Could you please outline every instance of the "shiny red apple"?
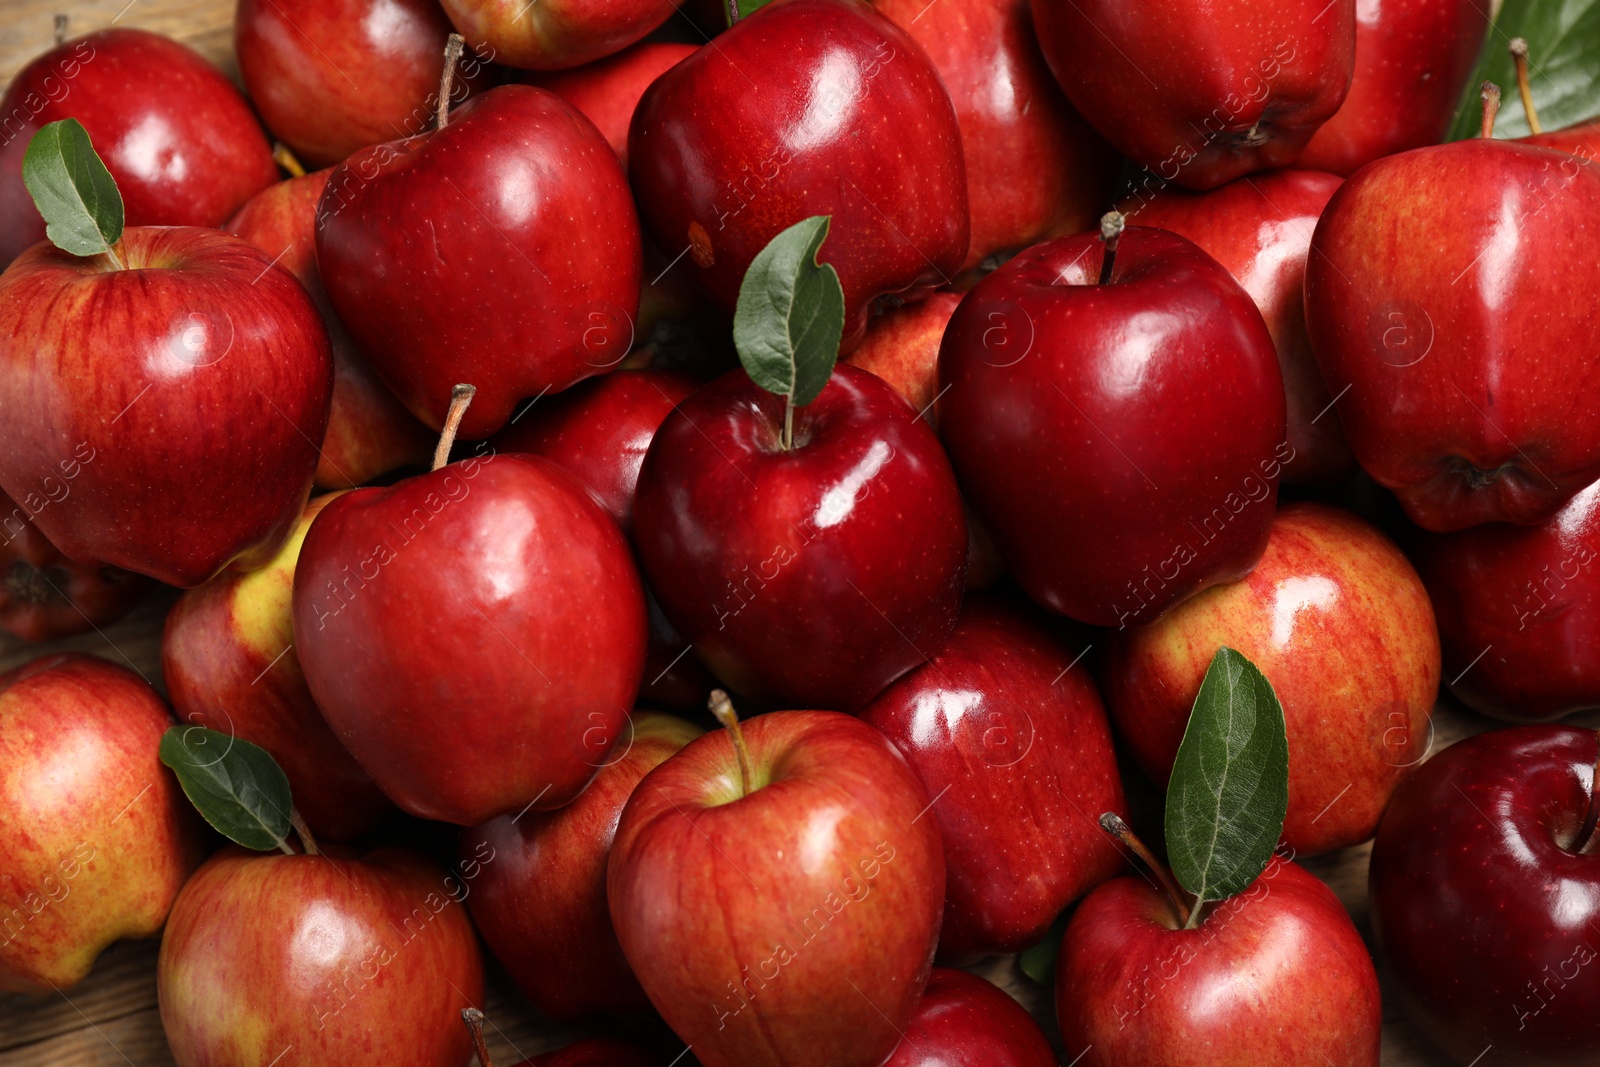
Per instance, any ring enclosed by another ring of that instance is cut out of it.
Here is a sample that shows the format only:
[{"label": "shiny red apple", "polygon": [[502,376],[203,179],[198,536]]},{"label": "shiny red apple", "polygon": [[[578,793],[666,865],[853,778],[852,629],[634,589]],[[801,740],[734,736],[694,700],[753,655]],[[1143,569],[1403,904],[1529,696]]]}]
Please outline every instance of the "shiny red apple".
[{"label": "shiny red apple", "polygon": [[636,43],[665,21],[677,10],[672,0],[608,0],[602,4],[586,0],[541,0],[538,10],[533,10],[528,0],[443,0],[443,6],[451,21],[475,50],[511,67],[546,70],[574,67],[601,59]]},{"label": "shiny red apple", "polygon": [[1518,139],[1520,143],[1558,149],[1591,161],[1600,159],[1600,117],[1577,123],[1557,130],[1547,130]]},{"label": "shiny red apple", "polygon": [[29,642],[48,641],[98,628],[122,618],[153,586],[149,580],[118,568],[73,562],[52,545],[31,522],[28,511],[0,492],[0,629]]},{"label": "shiny red apple", "polygon": [[591,120],[627,168],[627,143],[631,119],[645,90],[660,75],[697,50],[696,46],[684,43],[646,41],[600,60],[567,70],[528,72],[518,74],[518,80],[555,92]]},{"label": "shiny red apple", "polygon": [[937,967],[932,970],[926,989],[900,1043],[882,1067],[949,1067],[956,1064],[983,1064],[987,1067],[1055,1067],[1058,1060],[1041,1030],[1023,1007],[991,983],[965,971]]}]

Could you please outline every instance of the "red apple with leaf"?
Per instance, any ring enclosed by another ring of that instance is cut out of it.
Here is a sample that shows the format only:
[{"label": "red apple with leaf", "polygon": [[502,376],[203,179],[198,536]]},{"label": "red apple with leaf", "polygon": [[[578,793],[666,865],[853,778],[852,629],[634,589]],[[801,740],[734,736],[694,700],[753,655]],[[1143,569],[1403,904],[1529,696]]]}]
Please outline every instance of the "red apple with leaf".
[{"label": "red apple with leaf", "polygon": [[49,641],[99,628],[122,618],[154,584],[142,576],[113,567],[78,563],[65,556],[37,530],[28,511],[0,492],[0,629],[29,642]]}]

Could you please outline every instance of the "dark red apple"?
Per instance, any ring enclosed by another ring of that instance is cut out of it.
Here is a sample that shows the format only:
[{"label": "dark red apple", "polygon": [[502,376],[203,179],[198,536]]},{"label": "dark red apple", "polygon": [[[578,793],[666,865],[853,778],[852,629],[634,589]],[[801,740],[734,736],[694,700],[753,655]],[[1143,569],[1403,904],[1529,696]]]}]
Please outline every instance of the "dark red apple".
[{"label": "dark red apple", "polygon": [[794,448],[780,448],[785,400],[756,386],[742,369],[730,372],[687,398],[660,427],[640,471],[635,511],[637,545],[645,574],[667,616],[716,675],[738,691],[775,702],[857,711],[884,686],[931,655],[955,625],[963,587],[967,540],[960,496],[948,463],[931,429],[890,386],[867,372],[840,365],[815,402],[794,411]]},{"label": "dark red apple", "polygon": [[1590,1066],[1600,1048],[1600,965],[1600,849],[1595,838],[1597,737],[1594,731],[1544,724],[1492,732],[1457,743],[1424,764],[1401,786],[1384,817],[1371,857],[1370,895],[1373,926],[1407,1017],[1458,1063]]},{"label": "dark red apple", "polygon": [[333,374],[329,343],[316,308],[301,286],[257,248],[231,235],[193,227],[139,227],[125,230],[119,244],[122,270],[105,255],[78,257],[46,243],[33,247],[0,276],[0,417],[6,428],[6,447],[0,451],[0,488],[29,513],[39,530],[70,559],[119,566],[183,588],[200,584],[231,563],[256,566],[274,554],[306,500],[328,416]]},{"label": "dark red apple", "polygon": [[460,430],[464,438],[484,438],[503,427],[523,398],[561,389],[615,367],[631,344],[640,291],[640,232],[627,182],[615,156],[590,121],[550,91],[510,84],[475,96],[453,112],[445,128],[365,149],[334,169],[317,210],[317,258],[329,298],[362,353],[414,414],[432,427],[441,428],[453,384],[471,381],[479,390]]},{"label": "dark red apple", "polygon": [[12,81],[0,103],[5,125],[0,130],[0,268],[45,237],[45,225],[24,185],[21,170],[24,153],[34,133],[51,122],[70,117],[80,120],[120,190],[128,226],[219,226],[250,197],[279,178],[270,147],[253,114],[232,83],[195,52],[173,40],[144,30],[114,27],[64,42],[32,61]]},{"label": "dark red apple", "polygon": [[114,567],[76,563],[64,555],[35,528],[26,510],[0,492],[0,628],[28,642],[43,642],[96,629],[122,618],[152,586],[148,579]]},{"label": "dark red apple", "polygon": [[1101,812],[1127,812],[1104,706],[1078,650],[1063,647],[1034,619],[998,601],[970,600],[953,634],[930,660],[882,692],[860,715],[892,740],[917,772],[934,804],[927,817],[940,828],[946,857],[947,883],[940,960],[960,964],[1033,946],[1073,900],[1122,869],[1123,859],[1097,822]]},{"label": "dark red apple", "polygon": [[519,73],[517,80],[555,92],[591,120],[627,168],[627,143],[631,119],[645,90],[660,75],[697,50],[696,46],[684,43],[646,41],[592,63],[567,70]]},{"label": "dark red apple", "polygon": [[1121,234],[1109,281],[1100,283],[1105,254],[1099,234],[1083,234],[1038,244],[989,275],[964,298],[945,332],[940,357],[939,429],[963,489],[1024,591],[1050,610],[1098,625],[1147,624],[1191,594],[1247,575],[1264,549],[1286,448],[1284,385],[1271,337],[1250,295],[1214,260],[1181,236],[1133,226]]},{"label": "dark red apple", "polygon": [[1248,173],[1293,163],[1317,129],[1338,111],[1351,84],[1355,47],[1355,0],[1278,4],[1254,0],[1184,0],[1158,4],[1108,0],[1033,0],[1034,22],[1045,57],[1071,103],[1104,137],[1146,170],[1143,178],[1206,190]]},{"label": "dark red apple", "polygon": [[894,23],[856,0],[783,0],[764,6],[656,80],[646,91],[634,116],[629,141],[630,173],[641,215],[667,255],[685,254],[676,269],[689,271],[706,293],[731,314],[750,261],[780,232],[808,216],[831,215],[830,237],[820,258],[837,269],[845,296],[844,353],[861,341],[874,300],[887,294],[910,301],[951,280],[965,262],[969,240],[968,199],[960,129],[948,92],[920,46]]},{"label": "dark red apple", "polygon": [[900,1043],[882,1067],[948,1067],[959,1064],[982,1064],[986,1067],[1055,1067],[1058,1060],[1041,1030],[1022,1006],[991,983],[965,971],[936,967],[932,971],[925,991]]},{"label": "dark red apple", "polygon": [[1283,170],[1236,180],[1204,194],[1165,188],[1152,196],[1141,189],[1121,206],[1125,214],[1139,224],[1176,232],[1194,242],[1232,273],[1257,304],[1273,337],[1287,393],[1287,438],[1292,458],[1284,460],[1282,476],[1287,483],[1333,485],[1354,474],[1356,466],[1328,389],[1317,366],[1306,331],[1303,294],[1306,257],[1319,214],[1341,182],[1336,176],[1312,171]]}]

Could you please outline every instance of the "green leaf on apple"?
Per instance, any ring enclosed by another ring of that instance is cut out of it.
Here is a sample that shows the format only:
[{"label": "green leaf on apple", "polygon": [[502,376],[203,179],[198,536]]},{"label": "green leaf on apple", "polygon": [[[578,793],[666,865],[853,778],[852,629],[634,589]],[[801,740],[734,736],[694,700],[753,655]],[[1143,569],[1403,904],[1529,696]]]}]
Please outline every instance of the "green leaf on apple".
[{"label": "green leaf on apple", "polygon": [[[837,359],[844,318],[844,298],[838,274],[831,265],[818,263],[818,252],[829,231],[831,216],[812,216],[782,231],[754,258],[742,281],[733,324],[734,342],[746,372],[757,385],[788,400],[787,411],[813,402],[827,384]],[[786,415],[785,448],[790,437]]]},{"label": "green leaf on apple", "polygon": [[1594,73],[1600,66],[1600,0],[1505,0],[1488,34],[1488,38],[1451,127],[1448,140],[1466,139],[1478,135],[1481,117],[1480,86],[1485,81],[1495,82],[1503,91],[1503,103],[1496,126],[1497,137],[1519,138],[1531,132],[1518,99],[1515,69],[1508,48],[1509,41],[1520,36],[1528,42],[1531,91],[1543,128],[1551,131],[1600,115],[1600,80]]},{"label": "green leaf on apple", "polygon": [[287,777],[270,754],[251,742],[199,726],[173,726],[163,735],[159,751],[161,761],[174,771],[186,795],[207,822],[220,833],[244,847],[263,852],[283,848],[291,827],[292,798]]},{"label": "green leaf on apple", "polygon": [[1199,919],[1204,902],[1224,900],[1248,888],[1265,869],[1279,841],[1287,808],[1289,758],[1283,709],[1270,683],[1244,655],[1224,646],[1216,652],[1197,695],[1169,780],[1165,813],[1165,832],[1169,861],[1177,881],[1196,898],[1191,925]]},{"label": "green leaf on apple", "polygon": [[33,136],[25,152],[22,167],[24,183],[46,224],[46,236],[61,249],[78,256],[111,254],[124,229],[124,206],[116,183],[96,152],[84,127],[75,119],[70,118],[46,124]]}]

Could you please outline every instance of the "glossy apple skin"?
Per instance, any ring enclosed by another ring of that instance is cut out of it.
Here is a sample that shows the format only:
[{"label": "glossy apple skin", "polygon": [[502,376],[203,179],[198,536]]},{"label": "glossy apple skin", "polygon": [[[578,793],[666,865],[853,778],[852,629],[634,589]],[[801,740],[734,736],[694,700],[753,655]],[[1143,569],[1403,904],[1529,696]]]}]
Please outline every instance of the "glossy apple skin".
[{"label": "glossy apple skin", "polygon": [[1246,174],[1293,163],[1315,131],[1338,111],[1350,86],[1354,61],[1356,0],[1332,0],[1327,4],[1276,4],[1255,0],[1211,0],[1153,5],[1114,0],[1033,0],[1034,23],[1045,58],[1072,105],[1109,141],[1156,179],[1193,189],[1209,189]]},{"label": "glossy apple skin", "polygon": [[882,1067],[949,1067],[956,1064],[983,1064],[987,1067],[1056,1067],[1057,1059],[1042,1031],[1022,1006],[990,982],[964,971],[938,967],[932,969],[927,987],[901,1042]]},{"label": "glossy apple skin", "polygon": [[330,503],[310,526],[296,570],[292,613],[298,653],[312,695],[339,739],[393,801],[416,816],[471,826],[531,804],[542,810],[559,807],[579,795],[619,737],[641,680],[646,628],[642,587],[626,542],[613,521],[570,475],[538,457],[507,454],[470,458],[384,489],[353,490]]},{"label": "glossy apple skin", "polygon": [[643,569],[666,615],[715,674],[738,692],[773,701],[853,712],[938,647],[955,625],[963,590],[967,540],[961,499],[947,460],[931,430],[891,387],[867,372],[840,365],[815,402],[794,412],[794,449],[779,449],[784,400],[757,387],[741,369],[730,372],[690,396],[662,423],[641,470],[635,507],[637,543]]},{"label": "glossy apple skin", "polygon": [[892,740],[919,775],[929,796],[941,797],[927,815],[940,828],[946,857],[947,887],[939,953],[942,962],[960,964],[1038,944],[1056,917],[1083,893],[1122,870],[1123,858],[1096,821],[1103,811],[1127,812],[1106,712],[1087,668],[1074,663],[1077,652],[1058,643],[1036,620],[995,600],[970,599],[953,634],[930,660],[886,689],[860,715]]},{"label": "glossy apple skin", "polygon": [[[453,28],[437,0],[239,0],[234,20],[234,47],[244,88],[269,129],[310,169],[334,165],[361,148],[420,132],[432,124],[440,84],[445,43]],[[458,103],[486,74],[484,62],[468,51],[458,69],[451,98]]]},{"label": "glossy apple skin", "polygon": [[1492,520],[1536,524],[1600,476],[1600,360],[1592,358],[1600,325],[1600,260],[1589,254],[1586,220],[1600,216],[1600,171],[1568,153],[1480,138],[1385,157],[1348,180],[1332,198],[1315,232],[1306,272],[1307,326],[1328,387],[1336,393],[1350,387],[1338,405],[1348,439],[1363,469],[1398,497],[1413,522],[1441,533]]},{"label": "glossy apple skin", "polygon": [[830,215],[833,221],[818,258],[837,269],[845,297],[844,353],[861,341],[874,300],[887,293],[912,301],[955,277],[967,258],[970,227],[966,173],[956,112],[937,72],[919,45],[890,20],[857,0],[785,0],[762,7],[654,82],[640,101],[629,136],[630,173],[641,216],[666,254],[688,251],[676,269],[689,271],[710,298],[731,313],[747,266],[777,233],[809,216]]},{"label": "glossy apple skin", "polygon": [[0,488],[32,514],[40,532],[73,560],[111,564],[184,588],[200,584],[231,563],[258,564],[273,554],[306,501],[328,415],[333,373],[328,338],[312,300],[287,273],[270,269],[270,258],[243,240],[208,229],[141,227],[126,230],[121,241],[127,270],[115,270],[104,256],[79,258],[45,243],[27,251],[0,278],[0,420],[7,428],[7,445],[0,457]]},{"label": "glossy apple skin", "polygon": [[256,571],[224,573],[184,595],[167,615],[161,646],[162,676],[180,722],[207,727],[258,744],[274,757],[289,780],[295,807],[319,840],[351,840],[372,829],[392,805],[334,735],[311,696],[294,645],[291,600],[295,568],[311,520],[337,495],[324,495],[309,503],[276,556]]},{"label": "glossy apple skin", "polygon": [[1029,0],[963,0],[929,6],[917,0],[874,0],[873,6],[901,26],[924,49],[949,91],[961,129],[971,222],[971,239],[964,268],[971,269],[993,254],[1024,248],[1047,238],[1092,228],[1112,196],[1121,158],[1069,105],[1046,65],[1035,36]]},{"label": "glossy apple skin", "polygon": [[1591,161],[1600,159],[1600,119],[1592,119],[1560,129],[1546,131],[1518,139],[1518,143],[1558,149]]},{"label": "glossy apple skin", "polygon": [[163,1027],[178,1067],[221,1067],[226,1064],[265,1063],[292,1045],[296,1062],[311,1067],[346,1067],[357,1062],[408,1067],[457,1067],[471,1056],[461,1010],[483,1004],[483,962],[466,910],[451,892],[458,881],[419,856],[401,849],[381,849],[357,859],[327,853],[317,856],[252,853],[231,846],[209,860],[189,881],[173,908],[158,959],[157,986]]},{"label": "glossy apple skin", "polygon": [[478,390],[460,430],[465,439],[481,439],[501,429],[524,397],[562,389],[614,367],[627,352],[639,306],[641,237],[626,178],[612,151],[589,120],[554,94],[530,86],[505,85],[474,97],[453,111],[447,127],[363,150],[335,168],[317,209],[317,258],[329,298],[362,353],[416,416],[435,430],[442,425],[454,383],[471,382]]},{"label": "glossy apple skin", "polygon": [[651,1006],[622,953],[611,923],[606,894],[606,868],[620,815],[642,777],[701,733],[699,728],[666,714],[636,713],[617,750],[578,799],[555,811],[502,816],[462,835],[462,865],[478,862],[482,872],[467,900],[474,922],[530,1003],[545,1015],[560,1021],[606,1012],[625,1014],[648,1012]]},{"label": "glossy apple skin", "polygon": [[111,28],[64,42],[32,61],[13,79],[0,103],[6,122],[0,134],[0,268],[45,238],[45,226],[22,180],[22,162],[29,140],[44,125],[69,117],[79,119],[119,188],[128,226],[219,226],[247,199],[279,178],[269,144],[248,105],[229,81],[196,52],[168,38],[144,30]]},{"label": "glossy apple skin", "polygon": [[176,781],[157,758],[161,736],[174,723],[161,697],[133,672],[95,657],[71,654],[42,657],[0,676],[0,846],[6,858],[0,882],[0,991],[46,994],[81,982],[104,947],[121,937],[151,937],[159,931],[181,887],[202,856],[197,822]]},{"label": "glossy apple skin", "polygon": [[937,430],[938,358],[940,343],[950,318],[961,301],[960,294],[937,292],[918,303],[886,310],[872,322],[861,344],[842,361],[873,373],[893,387]]},{"label": "glossy apple skin", "polygon": [[1068,1055],[1084,1049],[1079,1067],[1124,1067],[1129,1064],[1216,1067],[1267,1063],[1298,1067],[1378,1067],[1381,1021],[1379,987],[1372,960],[1342,904],[1327,886],[1296,864],[1274,857],[1258,880],[1240,895],[1212,906],[1198,929],[1181,929],[1164,894],[1144,877],[1120,877],[1096,889],[1076,910],[1064,935],[1056,971],[1056,1011]]},{"label": "glossy apple skin", "polygon": [[1316,503],[1294,503],[1280,509],[1262,560],[1244,580],[1211,589],[1180,606],[1152,626],[1124,630],[1111,644],[1102,676],[1106,701],[1119,732],[1140,764],[1159,783],[1166,782],[1203,678],[1218,646],[1240,651],[1267,676],[1283,705],[1290,751],[1289,804],[1281,839],[1304,856],[1364,842],[1374,834],[1384,807],[1407,769],[1425,757],[1431,740],[1430,719],[1441,675],[1439,643],[1429,596],[1409,562],[1376,528],[1339,509]]},{"label": "glossy apple skin", "polygon": [[698,738],[651,772],[635,790],[621,816],[608,869],[608,895],[616,934],[651,1002],[706,1067],[877,1067],[894,1048],[916,1008],[932,964],[945,888],[944,862],[938,829],[931,820],[917,818],[929,800],[915,773],[882,734],[853,717],[831,712],[793,711],[764,714],[742,724],[757,788],[741,797],[732,743],[723,729]]},{"label": "glossy apple skin", "polygon": [[1314,171],[1286,170],[1250,176],[1201,194],[1166,188],[1147,198],[1143,192],[1124,202],[1120,209],[1136,224],[1169,230],[1191,240],[1225,267],[1254,299],[1272,335],[1285,384],[1289,443],[1293,458],[1284,462],[1282,477],[1288,484],[1333,485],[1348,479],[1357,467],[1340,425],[1338,412],[1313,355],[1305,323],[1303,294],[1306,257],[1319,215],[1341,182],[1337,176]]},{"label": "glossy apple skin", "polygon": [[1596,553],[1600,551],[1600,482],[1580,492],[1553,517],[1532,528],[1498,523],[1423,538],[1412,553],[1436,610],[1446,679],[1453,679],[1450,690],[1460,701],[1485,714],[1515,722],[1547,722],[1581,709],[1600,706],[1600,643],[1593,634],[1600,623],[1600,579]]},{"label": "glossy apple skin", "polygon": [[1372,160],[1407,150],[1440,143],[1444,139],[1484,43],[1491,9],[1472,0],[1356,0],[1355,65],[1349,92],[1338,112],[1316,131],[1296,165],[1346,176]]},{"label": "glossy apple skin", "polygon": [[615,0],[601,4],[586,0],[541,0],[538,10],[530,9],[525,0],[441,0],[452,23],[474,50],[508,66],[540,70],[566,69],[602,59],[635,44],[668,19],[677,8],[671,0]]},{"label": "glossy apple skin", "polygon": [[0,492],[0,628],[25,641],[42,642],[89,631],[120,619],[154,586],[148,579],[113,567],[77,563],[67,558],[35,528],[26,510]]},{"label": "glossy apple skin", "polygon": [[1461,1065],[1495,1047],[1481,1063],[1589,1067],[1600,1047],[1600,967],[1596,967],[1596,929],[1600,927],[1600,853],[1567,851],[1590,805],[1596,756],[1595,731],[1541,724],[1493,732],[1459,742],[1420,767],[1401,787],[1384,818],[1371,856],[1370,887],[1372,923],[1408,1019]]},{"label": "glossy apple skin", "polygon": [[300,281],[317,306],[329,338],[334,364],[333,392],[328,424],[319,453],[314,485],[322,489],[353,488],[400,467],[427,464],[436,436],[421,425],[378,377],[359,352],[328,301],[315,258],[315,219],[317,205],[332,171],[327,169],[275,184],[249,200],[223,228],[259,247]]},{"label": "glossy apple skin", "polygon": [[555,92],[591,120],[616,153],[625,169],[628,163],[627,146],[630,123],[641,97],[652,82],[667,70],[698,50],[694,45],[672,42],[642,42],[614,55],[569,70],[520,73],[517,80]]},{"label": "glossy apple skin", "polygon": [[966,497],[993,537],[1002,557],[1029,596],[1052,611],[1100,626],[1146,624],[1191,594],[1249,573],[1265,546],[1286,447],[1284,384],[1270,335],[1250,295],[1214,260],[1184,238],[1151,228],[1129,227],[1122,235],[1110,285],[1098,285],[1102,250],[1098,233],[1066,237],[1036,245],[986,277],[962,301],[945,332],[940,357],[939,425]]}]

